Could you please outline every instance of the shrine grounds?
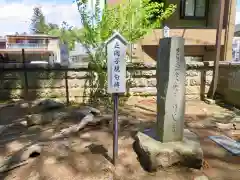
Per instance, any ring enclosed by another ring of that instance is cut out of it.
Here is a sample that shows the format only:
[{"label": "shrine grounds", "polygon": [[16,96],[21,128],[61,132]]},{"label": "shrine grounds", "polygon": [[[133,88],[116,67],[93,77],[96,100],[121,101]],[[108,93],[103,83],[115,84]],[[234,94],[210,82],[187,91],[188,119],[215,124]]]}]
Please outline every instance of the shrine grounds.
[{"label": "shrine grounds", "polygon": [[[204,162],[202,170],[196,170],[183,167],[177,164],[173,167],[164,169],[162,168],[155,172],[146,172],[139,162],[137,156],[132,147],[134,136],[137,131],[154,126],[156,121],[156,101],[151,97],[131,97],[124,106],[120,106],[119,119],[119,153],[117,165],[115,167],[111,164],[112,154],[112,109],[103,105],[90,104],[90,106],[99,109],[105,120],[95,124],[89,125],[77,132],[71,133],[66,136],[58,138],[50,138],[55,134],[60,131],[61,128],[70,126],[75,123],[67,119],[63,122],[56,123],[55,121],[37,125],[28,126],[24,117],[28,111],[28,109],[24,102],[11,103],[11,105],[2,104],[0,111],[0,154],[1,160],[0,175],[0,179],[7,180],[72,180],[76,179],[91,180],[157,180],[190,180],[194,179],[239,180],[240,172],[240,156],[234,156],[216,144],[207,137],[210,135],[226,135],[240,141],[239,129],[234,130],[230,129],[220,128],[213,125],[216,122],[228,123],[233,118],[240,118],[240,114],[238,109],[223,103],[216,105],[210,105],[200,101],[186,101],[185,123],[185,127],[196,133],[199,137],[204,154]],[[25,162],[20,162],[18,155],[21,150],[31,145],[42,144],[41,152],[36,149]],[[81,109],[82,105],[74,104],[71,108],[76,108]],[[16,160],[10,161],[3,161],[7,158]],[[3,162],[7,163],[3,172]]]}]

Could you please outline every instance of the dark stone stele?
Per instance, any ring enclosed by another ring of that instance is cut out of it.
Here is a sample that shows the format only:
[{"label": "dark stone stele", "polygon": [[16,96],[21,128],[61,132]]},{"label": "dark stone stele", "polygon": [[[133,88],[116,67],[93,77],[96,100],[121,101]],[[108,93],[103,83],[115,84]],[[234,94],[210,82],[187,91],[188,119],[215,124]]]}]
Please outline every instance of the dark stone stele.
[{"label": "dark stone stele", "polygon": [[161,142],[181,141],[183,137],[184,120],[185,106],[185,96],[186,68],[186,64],[184,56],[184,39],[181,37],[172,37],[170,38],[165,38],[160,40],[160,44],[158,52],[157,67],[157,77],[156,75],[157,83],[157,129],[157,133],[159,137]]}]

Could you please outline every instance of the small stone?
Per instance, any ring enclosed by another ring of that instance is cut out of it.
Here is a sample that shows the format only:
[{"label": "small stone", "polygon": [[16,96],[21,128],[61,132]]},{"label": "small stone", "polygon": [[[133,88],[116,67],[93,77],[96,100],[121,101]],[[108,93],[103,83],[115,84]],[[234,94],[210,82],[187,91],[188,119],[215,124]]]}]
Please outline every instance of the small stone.
[{"label": "small stone", "polygon": [[27,160],[29,158],[35,153],[40,155],[42,151],[42,147],[40,145],[34,144],[36,145],[33,145],[29,147],[24,151],[20,157],[21,161]]},{"label": "small stone", "polygon": [[201,121],[199,122],[191,122],[187,123],[188,127],[195,128],[203,128],[204,126],[204,125]]},{"label": "small stone", "polygon": [[209,111],[205,108],[202,109],[205,114],[209,113],[207,112]]},{"label": "small stone", "polygon": [[222,121],[227,122],[231,121],[231,120],[234,116],[234,114],[227,112],[222,112],[220,113],[214,113],[213,116],[217,121]]},{"label": "small stone", "polygon": [[232,121],[235,122],[239,122],[240,124],[240,116],[235,117]]},{"label": "small stone", "polygon": [[76,119],[74,120],[81,121],[88,113],[89,115],[89,111],[88,111],[81,109],[76,109],[78,110],[73,110],[71,113],[71,118]]},{"label": "small stone", "polygon": [[90,123],[94,123],[95,122],[94,119],[94,115],[91,113],[87,114],[82,120],[81,118],[81,123],[86,124]]},{"label": "small stone", "polygon": [[101,111],[95,108],[88,106],[84,106],[83,109],[85,109],[89,112],[87,113],[92,113],[94,115],[100,115],[101,113]]},{"label": "small stone", "polygon": [[42,124],[42,115],[40,114],[30,114],[32,115],[27,115],[26,117],[27,125],[29,126],[38,125]]},{"label": "small stone", "polygon": [[84,133],[81,135],[81,138],[86,138],[86,139],[91,137],[91,134],[88,132]]},{"label": "small stone", "polygon": [[44,162],[44,164],[56,164],[57,162],[56,158],[54,157],[48,157]]},{"label": "small stone", "polygon": [[26,103],[21,103],[20,106],[22,108],[28,108],[29,107],[29,103],[28,103],[24,102]]},{"label": "small stone", "polygon": [[64,107],[64,104],[50,99],[45,99],[47,100],[44,100],[38,103],[39,104],[35,105],[41,109],[41,111],[46,111],[54,109],[59,109]]},{"label": "small stone", "polygon": [[67,156],[69,153],[69,145],[65,142],[57,142],[55,143],[54,143],[52,147],[54,149],[52,149],[55,153],[57,156]]},{"label": "small stone", "polygon": [[204,98],[204,102],[211,105],[214,104],[215,104],[215,100],[206,98],[205,100]]},{"label": "small stone", "polygon": [[216,122],[215,124],[214,119],[210,118],[206,118],[206,119],[201,121],[197,121],[189,122],[187,123],[188,127],[195,128],[203,128],[216,127]]},{"label": "small stone", "polygon": [[204,176],[200,176],[194,177],[194,180],[209,180],[209,178],[208,177],[203,175]]},{"label": "small stone", "polygon": [[35,114],[27,115],[26,117],[27,125],[29,126],[38,125],[42,125],[46,124],[50,122],[52,122],[53,119],[52,118],[50,113],[46,113],[42,114]]},{"label": "small stone", "polygon": [[238,140],[240,137],[240,129],[238,130],[239,129],[235,130],[231,130],[225,131],[226,135],[238,141]]},{"label": "small stone", "polygon": [[13,141],[11,142],[6,145],[5,145],[8,151],[10,152],[14,152],[18,151],[24,147],[24,144],[19,142],[20,141]]},{"label": "small stone", "polygon": [[79,123],[75,125],[71,125],[70,127],[62,129],[59,133],[57,133],[51,137],[54,138],[59,138],[63,136],[66,136],[72,133],[75,133],[82,129],[90,123],[95,123],[93,114],[89,113],[89,114],[85,116],[85,117],[81,119],[80,123]]},{"label": "small stone", "polygon": [[63,120],[67,118],[68,116],[69,118],[69,113],[68,112],[54,111],[52,112],[48,112],[51,113],[52,113],[52,117],[53,121],[59,120]]},{"label": "small stone", "polygon": [[47,112],[43,112],[43,113],[27,115],[26,118],[25,117],[28,126],[38,125],[42,125],[53,122],[54,121],[64,120],[65,118],[69,116],[67,112],[51,111]]},{"label": "small stone", "polygon": [[194,168],[199,169],[202,167],[203,157],[203,152],[199,141],[196,135],[190,131],[186,129],[184,131],[184,136],[183,141],[162,143],[156,139],[156,134],[153,129],[148,132],[148,136],[146,133],[138,132],[135,138],[134,149],[138,156],[141,163],[145,168],[145,169],[149,171],[154,171],[158,169],[156,168],[163,167],[169,167],[177,163],[181,163],[181,164],[190,168]]},{"label": "small stone", "polygon": [[236,130],[234,130],[231,132],[232,136],[236,137],[240,137],[240,130],[238,129]]},{"label": "small stone", "polygon": [[225,123],[220,123],[216,122],[216,127],[223,130],[228,130],[233,128],[233,124],[231,123],[223,124]]},{"label": "small stone", "polygon": [[32,172],[31,172],[27,180],[33,180],[40,179],[41,178],[41,174],[40,176],[39,172],[34,171]]},{"label": "small stone", "polygon": [[237,107],[232,107],[232,109],[231,110],[235,113],[239,113],[240,111],[240,109],[236,108]]},{"label": "small stone", "polygon": [[28,121],[24,120],[20,122],[21,125],[26,126],[27,126],[27,122]]},{"label": "small stone", "polygon": [[233,123],[233,129],[238,130],[240,130],[240,123]]}]

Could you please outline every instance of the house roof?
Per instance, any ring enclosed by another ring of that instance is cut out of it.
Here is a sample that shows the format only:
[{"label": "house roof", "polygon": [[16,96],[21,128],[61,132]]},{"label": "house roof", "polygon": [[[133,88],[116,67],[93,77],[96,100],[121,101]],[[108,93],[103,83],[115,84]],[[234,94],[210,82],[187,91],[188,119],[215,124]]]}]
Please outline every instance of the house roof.
[{"label": "house roof", "polygon": [[6,37],[35,37],[42,38],[40,37],[51,38],[60,38],[58,36],[54,36],[45,34],[23,34],[21,35],[6,35]]},{"label": "house roof", "polygon": [[[43,49],[34,49],[30,48],[32,49],[25,49],[25,53],[28,54],[49,54],[53,53],[52,51]],[[19,49],[0,49],[0,53],[16,54],[22,54],[22,49],[18,48]]]},{"label": "house roof", "polygon": [[127,41],[118,31],[114,30],[114,34],[108,39],[106,40],[105,44],[107,44],[115,38],[117,38],[122,41],[122,43],[126,45],[128,42]]}]

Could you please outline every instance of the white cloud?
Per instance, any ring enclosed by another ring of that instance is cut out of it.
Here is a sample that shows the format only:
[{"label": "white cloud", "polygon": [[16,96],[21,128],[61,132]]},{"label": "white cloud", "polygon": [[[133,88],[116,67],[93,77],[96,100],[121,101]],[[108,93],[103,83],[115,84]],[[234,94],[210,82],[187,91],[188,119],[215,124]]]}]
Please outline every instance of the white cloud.
[{"label": "white cloud", "polygon": [[[41,6],[47,21],[50,22],[55,23],[60,25],[62,21],[66,21],[73,26],[81,26],[81,22],[80,17],[75,4],[70,0],[45,0],[47,1],[41,0],[25,0],[21,1],[17,0],[17,1],[11,0],[13,1],[5,0],[0,0],[0,35],[11,34],[17,32],[29,32],[30,21],[33,13],[33,8],[36,6]],[[240,8],[237,8],[236,19],[236,24],[240,24]],[[101,3],[102,7],[105,0],[102,0]],[[96,0],[93,0],[93,4],[94,2]]]},{"label": "white cloud", "polygon": [[[9,3],[9,1],[5,0],[0,0],[0,22],[1,26],[0,31],[0,35],[11,34],[17,32],[29,32],[29,28],[33,12],[33,8],[36,6],[41,6],[47,21],[52,23],[61,24],[62,21],[66,21],[69,24],[73,26],[81,26],[81,22],[80,17],[75,4],[67,3],[62,2],[64,1],[46,1],[48,2],[40,1],[39,2],[32,0],[26,0],[21,2],[19,1]],[[67,1],[70,2],[72,1]],[[58,2],[60,3],[55,3]]]}]

